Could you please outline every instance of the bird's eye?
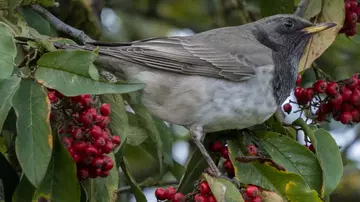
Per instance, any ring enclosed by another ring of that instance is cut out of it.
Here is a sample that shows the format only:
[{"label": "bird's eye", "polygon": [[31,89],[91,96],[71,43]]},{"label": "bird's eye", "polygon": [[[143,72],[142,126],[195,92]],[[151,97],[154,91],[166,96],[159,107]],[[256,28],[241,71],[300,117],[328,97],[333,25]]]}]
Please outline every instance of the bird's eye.
[{"label": "bird's eye", "polygon": [[285,26],[289,28],[292,28],[294,24],[292,20],[288,19],[286,21],[285,19],[284,26]]}]

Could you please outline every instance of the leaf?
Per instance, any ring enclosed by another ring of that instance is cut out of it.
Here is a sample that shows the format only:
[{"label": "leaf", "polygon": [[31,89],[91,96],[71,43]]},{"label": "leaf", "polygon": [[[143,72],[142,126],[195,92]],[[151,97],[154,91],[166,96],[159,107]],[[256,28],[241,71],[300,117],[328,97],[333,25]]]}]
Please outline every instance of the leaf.
[{"label": "leaf", "polygon": [[12,198],[12,202],[26,202],[31,201],[35,188],[31,183],[26,177],[23,173],[20,180],[20,181],[18,185]]},{"label": "leaf", "polygon": [[17,50],[15,44],[13,36],[11,35],[11,31],[9,26],[2,22],[0,22],[0,54],[1,58],[0,63],[0,70],[1,68],[0,75],[0,79],[9,78],[11,75],[13,71],[14,67],[14,61],[17,54]]},{"label": "leaf", "polygon": [[12,104],[15,110],[17,117],[16,125],[18,134],[16,140],[16,153],[20,164],[26,176],[34,186],[39,186],[46,173],[47,168],[51,158],[52,148],[52,136],[49,117],[50,113],[50,102],[42,86],[32,80],[22,79],[19,88],[14,95],[12,100]]},{"label": "leaf", "polygon": [[321,193],[322,181],[322,171],[319,163],[315,155],[308,149],[304,146],[300,144],[296,141],[285,136],[272,132],[258,133],[257,136],[260,140],[260,144],[264,147],[273,160],[283,166],[288,172],[292,172],[298,175],[303,177],[307,184],[310,188],[315,190],[319,193]]},{"label": "leaf", "polygon": [[333,138],[330,133],[323,129],[319,129],[314,132],[315,134],[315,139],[311,139],[313,145],[320,164],[323,170],[324,190],[324,196],[327,196],[333,192],[340,182],[341,178],[343,174],[343,165],[340,151],[337,144]]},{"label": "leaf", "polygon": [[5,197],[5,201],[11,201],[13,194],[19,182],[19,178],[18,175],[11,165],[9,163],[5,157],[1,152],[0,155],[0,168],[1,166],[0,179],[2,180],[2,184],[4,191],[3,196]]},{"label": "leaf", "polygon": [[[14,9],[16,7],[22,5],[26,5],[35,4],[39,3],[47,7],[48,6],[54,6],[55,2],[54,0],[6,0],[10,3],[9,4],[10,9]],[[0,0],[2,1],[4,0]]]},{"label": "leaf", "polygon": [[321,12],[322,4],[322,0],[309,0],[308,2],[307,0],[307,5],[304,6],[306,6],[304,16],[301,16],[305,19],[309,20],[320,13]]},{"label": "leaf", "polygon": [[91,76],[96,78],[96,76],[91,68],[93,68],[93,62],[97,56],[93,52],[80,50],[67,51],[54,51],[43,55],[37,62],[38,66],[35,76],[38,81],[49,88],[55,89],[67,96],[74,96],[82,94],[95,94],[118,93],[126,93],[136,91],[143,88],[145,84],[129,84],[131,83],[113,84],[107,83],[103,81],[96,81],[90,78]]},{"label": "leaf", "polygon": [[274,115],[266,121],[266,123],[272,130],[273,131],[289,137],[291,137],[295,139],[297,137],[292,135],[283,125],[279,120],[276,115]]},{"label": "leaf", "polygon": [[33,197],[33,201],[41,201],[41,199],[46,199],[46,201],[56,202],[71,201],[80,201],[80,187],[77,176],[76,171],[76,166],[73,160],[70,156],[68,151],[64,147],[61,143],[59,139],[55,137],[54,140],[54,149],[52,158],[50,162],[45,176],[39,187],[36,190]]},{"label": "leaf", "polygon": [[139,94],[135,93],[128,96],[127,95],[126,100],[134,111],[138,118],[139,122],[141,125],[146,131],[153,144],[154,144],[156,148],[159,165],[160,171],[160,173],[163,173],[163,159],[164,153],[163,142],[158,129],[152,116],[144,105],[137,99]]},{"label": "leaf", "polygon": [[319,15],[318,14],[315,18],[316,23],[327,22],[332,22],[337,24],[337,26],[328,30],[321,32],[313,37],[308,44],[299,63],[299,72],[303,71],[308,68],[310,68],[312,63],[319,57],[320,57],[325,50],[334,42],[339,31],[343,27],[345,13],[344,8],[344,0],[322,0],[322,9]]},{"label": "leaf", "polygon": [[127,180],[130,185],[132,192],[133,193],[135,197],[137,202],[146,202],[147,200],[144,194],[139,186],[136,182],[135,180],[128,171],[128,169],[125,164],[124,159],[120,156],[117,160],[117,162],[120,166],[125,175],[125,176]]},{"label": "leaf", "polygon": [[0,132],[2,129],[2,127],[4,123],[9,111],[11,108],[11,100],[14,94],[17,90],[19,86],[21,80],[19,77],[15,76],[14,76],[7,79],[0,80],[0,104],[1,102],[0,111]]},{"label": "leaf", "polygon": [[240,163],[234,159],[238,156],[244,156],[240,149],[236,146],[234,142],[230,141],[229,140],[228,145],[231,160],[234,166],[236,178],[241,182],[247,184],[251,184],[259,186],[263,188],[277,193],[291,202],[293,201],[304,202],[310,201],[315,202],[320,202],[322,201],[315,190],[311,190],[304,179],[300,176],[294,173],[283,171],[278,170],[267,163],[254,162],[250,163]]},{"label": "leaf", "polygon": [[214,178],[207,174],[203,174],[204,177],[209,184],[211,189],[211,191],[217,200],[218,201],[237,202],[244,202],[243,198],[240,192],[235,185],[231,182],[225,179],[219,178]]},{"label": "leaf", "polygon": [[19,13],[23,16],[28,25],[29,26],[33,28],[43,35],[50,35],[50,27],[51,29],[50,23],[37,12],[29,7],[20,7],[19,9]]},{"label": "leaf", "polygon": [[272,1],[266,0],[261,0],[260,7],[262,16],[265,17],[277,14],[283,14],[287,13],[289,14],[293,13],[294,9],[294,1],[284,0],[270,0]]},{"label": "leaf", "polygon": [[177,181],[180,181],[186,170],[184,167],[185,166],[183,166],[175,161],[174,161],[172,166],[170,166],[170,170],[171,174],[175,177]]},{"label": "leaf", "polygon": [[88,72],[90,76],[93,80],[99,81],[100,77],[100,75],[95,65],[91,64],[89,68],[89,72]]},{"label": "leaf", "polygon": [[158,130],[163,143],[163,147],[164,161],[167,165],[171,166],[173,165],[172,152],[172,147],[174,139],[174,135],[167,125],[166,126],[165,122],[155,117],[154,116],[154,121],[156,126]]}]

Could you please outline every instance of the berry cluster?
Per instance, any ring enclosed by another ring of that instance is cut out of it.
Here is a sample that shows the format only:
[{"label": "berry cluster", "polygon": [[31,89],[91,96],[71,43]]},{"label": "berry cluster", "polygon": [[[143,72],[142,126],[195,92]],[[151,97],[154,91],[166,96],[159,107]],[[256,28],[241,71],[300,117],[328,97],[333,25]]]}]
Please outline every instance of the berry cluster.
[{"label": "berry cluster", "polygon": [[201,193],[197,193],[194,197],[194,202],[215,202],[217,201],[215,197],[212,193],[209,185],[208,182],[204,181],[199,184],[198,189],[200,192]]},{"label": "berry cluster", "polygon": [[211,146],[211,151],[215,152],[219,152],[220,153],[222,157],[226,159],[223,163],[223,166],[227,173],[230,178],[234,177],[235,176],[235,172],[234,167],[231,161],[229,156],[229,152],[227,146],[223,145],[220,141],[215,141]]},{"label": "berry cluster", "polygon": [[356,26],[357,22],[360,22],[360,7],[359,9],[357,0],[345,0],[345,21],[343,26],[341,30],[340,29],[340,33],[345,33],[347,37],[348,36],[353,36],[355,35],[357,31]]},{"label": "berry cluster", "polygon": [[109,117],[110,113],[110,105],[105,103],[101,105],[98,109],[95,107],[93,98],[88,94],[72,97],[66,97],[57,91],[48,89],[48,97],[52,104],[51,117],[52,120],[56,120],[56,123],[61,123],[58,131],[61,137],[63,144],[65,145],[77,166],[78,178],[82,180],[89,178],[104,177],[109,176],[109,171],[113,168],[114,164],[113,160],[105,154],[108,154],[113,151],[116,147],[120,145],[120,140],[119,136],[113,136],[107,126],[110,121]]},{"label": "berry cluster", "polygon": [[245,202],[260,202],[262,201],[262,197],[258,194],[260,194],[260,191],[258,187],[253,185],[249,185],[248,188],[247,186],[244,192],[242,192],[243,197],[245,200]]},{"label": "berry cluster", "polygon": [[157,199],[161,201],[165,200],[169,200],[173,202],[181,202],[185,201],[185,196],[181,193],[180,192],[176,193],[176,189],[172,187],[169,187],[165,189],[163,188],[157,188],[155,191],[155,195]]},{"label": "berry cluster", "polygon": [[[321,122],[326,121],[327,117],[331,117],[335,120],[345,124],[360,123],[360,81],[359,74],[355,74],[348,79],[342,81],[336,82],[327,82],[323,80],[318,80],[314,83],[312,87],[306,88],[298,86],[294,89],[294,94],[298,102],[289,101],[293,103],[297,103],[300,107],[300,111],[307,109],[311,110],[316,108],[315,116],[317,122]],[[289,102],[283,106],[283,110],[288,113],[291,113],[292,108]]]}]

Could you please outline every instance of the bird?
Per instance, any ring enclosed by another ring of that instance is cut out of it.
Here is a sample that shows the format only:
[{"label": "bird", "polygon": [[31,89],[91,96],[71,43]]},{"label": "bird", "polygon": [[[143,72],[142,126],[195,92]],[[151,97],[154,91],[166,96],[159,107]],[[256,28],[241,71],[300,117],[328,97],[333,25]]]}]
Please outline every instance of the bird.
[{"label": "bird", "polygon": [[316,24],[291,14],[278,14],[243,25],[218,28],[187,36],[162,37],[146,39],[125,43],[91,42],[79,47],[84,49],[91,50],[98,48],[99,56],[94,63],[109,71],[118,73],[130,82],[139,82],[147,85],[140,93],[142,103],[147,107],[151,114],[169,123],[180,125],[189,129],[191,136],[215,175],[221,174],[202,143],[202,139],[206,133],[232,129],[244,129],[264,122],[274,114],[288,97],[295,86],[298,70],[298,64],[311,37],[320,32],[336,26],[336,23],[329,22]]}]

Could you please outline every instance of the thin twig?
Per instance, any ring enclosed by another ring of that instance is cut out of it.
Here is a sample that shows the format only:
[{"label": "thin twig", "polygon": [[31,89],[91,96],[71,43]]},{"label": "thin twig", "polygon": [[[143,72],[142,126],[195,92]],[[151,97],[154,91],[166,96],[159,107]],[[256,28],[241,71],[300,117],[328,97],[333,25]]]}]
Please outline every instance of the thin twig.
[{"label": "thin twig", "polygon": [[40,14],[46,19],[47,19],[52,26],[57,30],[62,32],[68,35],[79,42],[80,42],[83,44],[87,43],[85,42],[90,42],[95,41],[87,35],[82,31],[70,26],[63,22],[40,5],[32,5],[32,8]]},{"label": "thin twig", "polygon": [[307,7],[309,3],[309,0],[301,0],[301,1],[298,6],[297,9],[294,14],[296,16],[303,17],[305,13]]},{"label": "thin twig", "polygon": [[260,161],[258,162],[263,163],[267,162],[271,164],[271,166],[272,166],[279,170],[285,170],[284,167],[278,164],[273,160],[270,158],[263,157],[261,156],[244,156],[242,157],[236,157],[236,160],[240,163],[247,163],[255,161]]},{"label": "thin twig", "polygon": [[[141,189],[142,188],[151,187],[155,187],[159,186],[159,187],[172,185],[176,185],[179,183],[175,180],[173,181],[159,181],[151,183],[141,184],[139,185]],[[116,193],[121,194],[131,192],[131,186],[126,186],[122,187],[119,187],[121,188],[117,189]]]}]

